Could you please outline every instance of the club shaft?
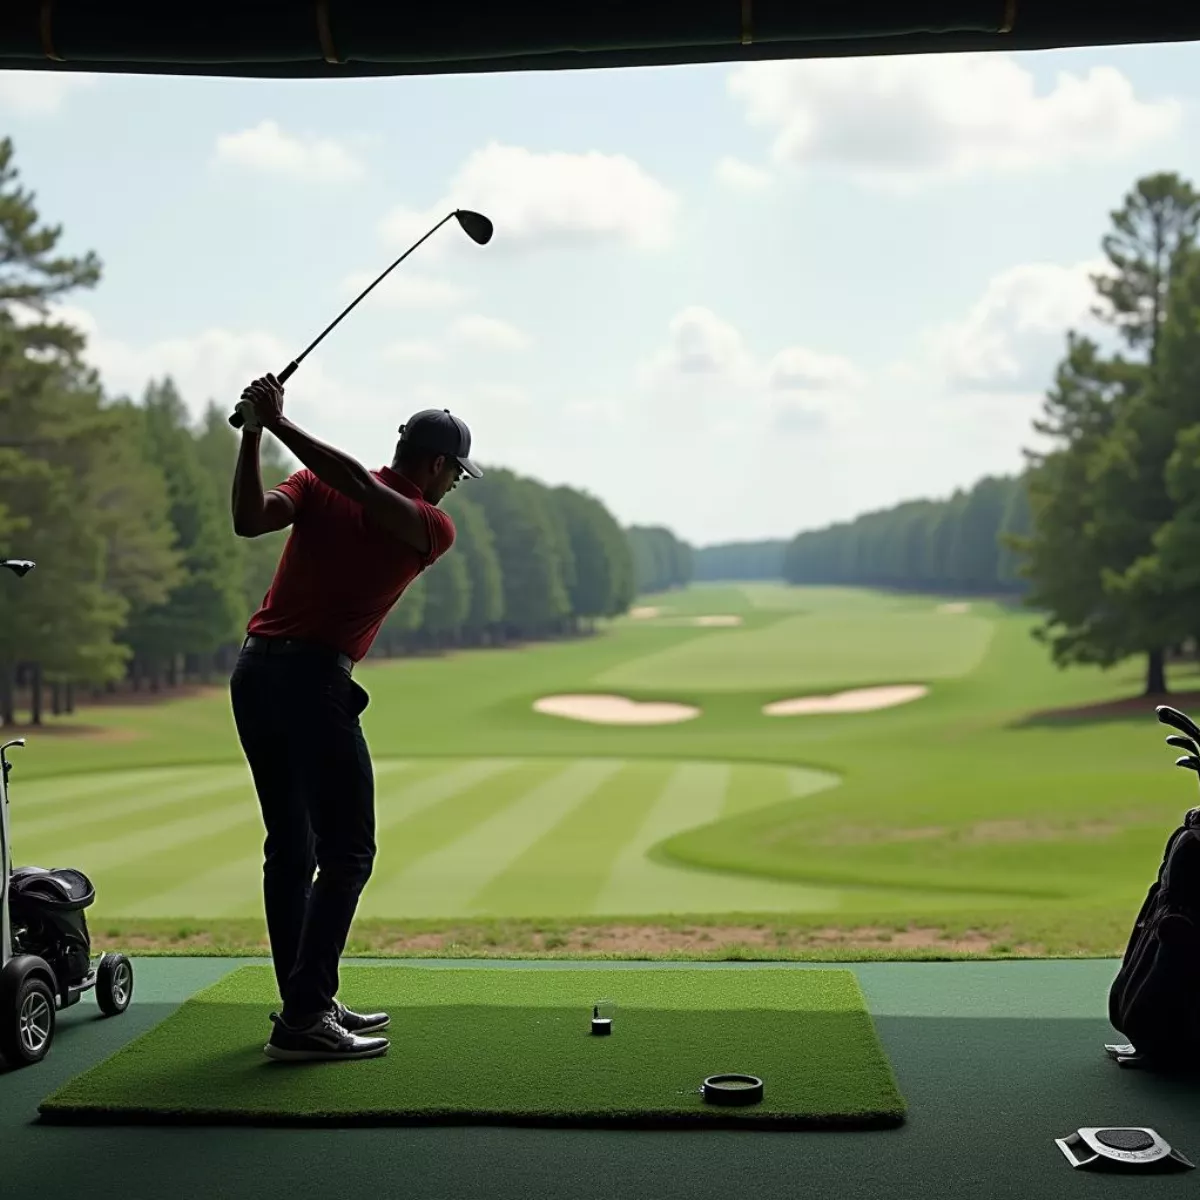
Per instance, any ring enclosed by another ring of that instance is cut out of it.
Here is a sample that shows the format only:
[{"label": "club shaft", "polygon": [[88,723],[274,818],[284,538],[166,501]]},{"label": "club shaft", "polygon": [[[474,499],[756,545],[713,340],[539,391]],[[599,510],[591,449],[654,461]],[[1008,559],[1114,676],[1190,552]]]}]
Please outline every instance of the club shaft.
[{"label": "club shaft", "polygon": [[294,361],[297,366],[354,307],[398,265],[453,216],[452,211],[425,234],[386,269],[338,315]]},{"label": "club shaft", "polygon": [[[456,214],[452,211],[436,224],[387,268],[344,309],[276,378],[282,383],[293,373],[304,359],[340,322],[346,315],[397,266]],[[240,428],[244,423],[240,413],[236,412],[229,417],[229,423],[235,428]]]}]

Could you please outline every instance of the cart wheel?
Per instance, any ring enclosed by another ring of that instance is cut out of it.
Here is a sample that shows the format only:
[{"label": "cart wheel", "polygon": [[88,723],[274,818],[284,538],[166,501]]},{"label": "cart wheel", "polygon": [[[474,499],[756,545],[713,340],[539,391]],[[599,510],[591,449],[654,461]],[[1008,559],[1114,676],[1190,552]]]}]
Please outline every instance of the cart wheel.
[{"label": "cart wheel", "polygon": [[41,1061],[49,1051],[56,1027],[56,1008],[54,994],[44,980],[36,975],[22,980],[16,988],[11,1001],[0,1016],[0,1053],[13,1066],[33,1065]]},{"label": "cart wheel", "polygon": [[131,1002],[133,987],[133,971],[131,963],[124,954],[106,953],[98,964],[95,990],[98,1004],[105,1016],[114,1016],[123,1013]]}]

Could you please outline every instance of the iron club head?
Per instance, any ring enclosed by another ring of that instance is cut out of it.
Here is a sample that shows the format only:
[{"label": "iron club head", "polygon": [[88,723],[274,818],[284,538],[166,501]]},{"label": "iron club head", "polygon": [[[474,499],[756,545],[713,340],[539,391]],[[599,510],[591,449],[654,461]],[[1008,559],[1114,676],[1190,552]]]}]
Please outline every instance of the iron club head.
[{"label": "iron club head", "polygon": [[4,567],[11,571],[19,577],[23,577],[37,565],[32,560],[18,559],[6,559],[0,561],[0,567]]},{"label": "iron club head", "polygon": [[1184,750],[1191,754],[1200,755],[1200,745],[1194,740],[1185,736],[1170,735],[1165,740],[1167,744]]},{"label": "iron club head", "polygon": [[1195,740],[1200,742],[1200,728],[1185,714],[1169,706],[1161,705],[1156,707],[1156,713],[1160,722],[1176,729]]},{"label": "iron club head", "polygon": [[1200,774],[1200,757],[1193,755],[1182,756],[1175,761],[1176,766],[1196,771]]}]

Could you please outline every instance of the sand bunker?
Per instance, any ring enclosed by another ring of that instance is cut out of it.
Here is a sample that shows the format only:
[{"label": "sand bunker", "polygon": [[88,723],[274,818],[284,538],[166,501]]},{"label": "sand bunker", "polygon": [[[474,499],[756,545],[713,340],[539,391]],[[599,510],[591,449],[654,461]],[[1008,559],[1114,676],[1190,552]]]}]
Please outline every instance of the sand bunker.
[{"label": "sand bunker", "polygon": [[813,714],[829,714],[873,711],[913,701],[927,695],[928,689],[921,685],[895,685],[854,690],[831,695],[805,697],[781,701],[766,705],[762,710],[765,715],[782,716]]},{"label": "sand bunker", "polygon": [[937,611],[948,614],[960,614],[968,612],[970,608],[968,603],[957,602],[943,604],[939,606]]},{"label": "sand bunker", "polygon": [[665,702],[637,702],[621,696],[580,694],[543,697],[533,703],[534,710],[541,713],[594,723],[632,725],[649,725],[681,722],[700,715],[700,710],[690,706]]},{"label": "sand bunker", "polygon": [[661,609],[651,606],[640,606],[631,608],[628,613],[629,617],[633,619],[652,619],[660,615]]},{"label": "sand bunker", "polygon": [[708,627],[725,626],[737,626],[743,623],[742,617],[735,615],[709,615],[695,618],[691,623],[696,626]]}]

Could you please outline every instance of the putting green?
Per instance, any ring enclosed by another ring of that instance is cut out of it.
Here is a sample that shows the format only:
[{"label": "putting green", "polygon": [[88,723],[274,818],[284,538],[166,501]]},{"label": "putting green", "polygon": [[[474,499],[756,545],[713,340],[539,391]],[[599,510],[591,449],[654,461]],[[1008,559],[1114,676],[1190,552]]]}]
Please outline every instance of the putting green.
[{"label": "putting green", "polygon": [[[893,1126],[903,1121],[906,1107],[853,972],[847,970],[639,971],[561,969],[538,971],[396,967],[343,968],[341,995],[351,1007],[386,1008],[392,1016],[391,1049],[383,1058],[349,1064],[274,1064],[261,1053],[276,989],[270,967],[250,966],[234,972],[188,1001],[164,1022],[48,1097],[39,1110],[48,1121],[216,1123],[475,1123],[805,1128]],[[764,1081],[764,1100],[750,1107],[711,1106],[700,1093],[705,1077],[730,1072],[754,1074]],[[604,1039],[590,1035],[592,1005],[605,999],[616,1003],[613,1033]]]}]

